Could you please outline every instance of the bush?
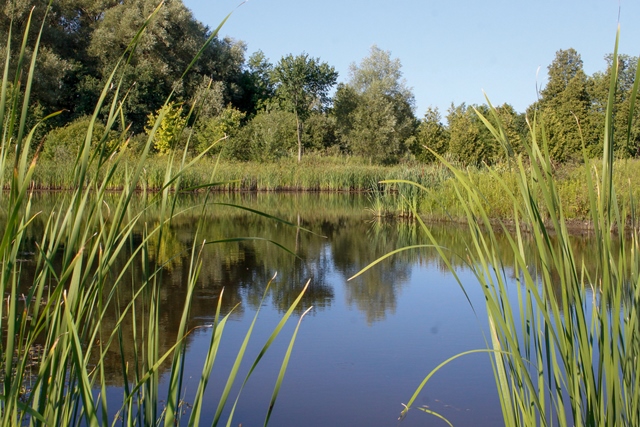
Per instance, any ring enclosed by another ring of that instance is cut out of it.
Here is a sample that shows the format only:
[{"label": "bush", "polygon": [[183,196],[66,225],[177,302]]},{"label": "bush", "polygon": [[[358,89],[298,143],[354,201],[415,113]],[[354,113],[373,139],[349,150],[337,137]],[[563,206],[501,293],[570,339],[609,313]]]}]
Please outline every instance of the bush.
[{"label": "bush", "polygon": [[238,132],[246,114],[233,107],[229,106],[224,109],[216,116],[207,118],[196,124],[194,137],[196,152],[201,153],[207,149],[213,144],[217,145],[209,153],[216,154],[222,152],[225,157],[230,157],[232,150],[229,144],[221,140],[225,138],[233,138]]},{"label": "bush", "polygon": [[296,121],[294,113],[280,110],[260,111],[229,144],[228,151],[230,156],[239,160],[272,161],[291,155],[297,148]]},{"label": "bush", "polygon": [[[46,137],[42,152],[43,158],[54,160],[58,163],[69,164],[74,162],[78,151],[85,141],[91,120],[89,116],[83,116],[71,122],[63,127],[54,129],[49,132]],[[96,147],[105,132],[105,126],[97,120],[94,125],[93,133],[91,139],[91,145]],[[109,131],[108,140],[113,142],[107,144],[108,148],[113,148],[112,144],[115,144],[117,140],[117,134],[113,131]]]},{"label": "bush", "polygon": [[150,134],[158,118],[162,116],[161,122],[154,136],[153,142],[153,146],[156,151],[161,154],[165,154],[175,148],[184,128],[186,124],[186,118],[182,117],[183,107],[173,102],[171,102],[162,107],[154,114],[152,113],[147,116],[147,125],[145,128],[146,133]]}]

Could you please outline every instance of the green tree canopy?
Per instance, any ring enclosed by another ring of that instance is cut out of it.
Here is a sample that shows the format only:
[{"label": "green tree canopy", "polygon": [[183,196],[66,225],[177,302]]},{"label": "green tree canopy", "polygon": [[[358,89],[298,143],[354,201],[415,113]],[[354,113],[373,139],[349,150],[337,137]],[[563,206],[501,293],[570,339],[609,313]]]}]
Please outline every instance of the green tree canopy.
[{"label": "green tree canopy", "polygon": [[407,152],[417,124],[413,112],[415,101],[412,93],[402,78],[400,60],[391,58],[390,52],[381,50],[376,45],[370,49],[370,55],[362,60],[359,65],[351,64],[349,82],[338,89],[334,106],[334,114],[343,145],[354,154],[361,155],[376,163],[394,163]]},{"label": "green tree canopy", "polygon": [[427,163],[433,162],[436,158],[430,150],[434,151],[438,154],[443,154],[449,149],[449,133],[447,128],[442,122],[441,116],[438,109],[429,107],[426,112],[423,119],[419,123],[414,143],[411,147],[411,150],[418,160]]},{"label": "green tree canopy", "polygon": [[481,135],[482,131],[475,119],[475,113],[463,103],[458,106],[451,105],[448,111],[447,120],[449,125],[450,139],[449,150],[455,159],[465,164],[477,165],[486,159],[490,157],[493,152],[492,147],[485,145]]},{"label": "green tree canopy", "polygon": [[[631,126],[631,132],[627,134],[629,116],[631,109],[631,95],[637,68],[638,58],[625,55],[618,55],[618,75],[616,93],[613,109],[613,141],[616,153],[620,157],[626,158],[640,155],[640,112],[636,107]],[[590,95],[591,99],[590,130],[592,139],[602,138],[604,131],[604,121],[613,67],[613,55],[607,55],[605,59],[607,66],[606,71],[595,73],[591,78],[592,83]],[[601,155],[602,144],[598,144],[592,155]]]},{"label": "green tree canopy", "polygon": [[298,162],[302,159],[302,139],[303,123],[314,108],[321,110],[329,103],[329,91],[336,84],[338,75],[334,68],[326,63],[320,62],[319,58],[313,58],[304,53],[298,56],[288,55],[282,58],[274,68],[272,72],[272,79],[276,86],[276,93],[282,100],[286,110],[294,113],[296,120],[296,129],[298,145]]},{"label": "green tree canopy", "polygon": [[[59,119],[66,121],[92,112],[105,78],[110,72],[143,23],[160,3],[156,0],[62,0],[54,2],[45,22],[36,71],[32,99],[43,106],[45,113],[61,110],[70,111]],[[134,130],[141,131],[148,113],[159,109],[170,91],[176,89],[176,102],[190,102],[205,76],[222,83],[224,103],[239,101],[242,96],[241,80],[245,47],[244,43],[229,39],[214,39],[185,79],[181,80],[183,72],[211,34],[211,30],[196,20],[181,0],[166,0],[158,13],[148,26],[128,66],[124,68],[124,90],[128,91],[126,115]],[[7,1],[0,11],[0,37],[8,34],[9,22],[13,21],[13,44],[17,45],[30,10],[34,7],[34,22],[41,22],[48,3],[46,0]],[[37,25],[32,30],[32,40],[37,36]]]},{"label": "green tree canopy", "polygon": [[548,67],[548,83],[542,91],[540,100],[532,107],[538,110],[540,118],[545,126],[549,143],[550,156],[559,161],[565,161],[581,152],[583,141],[588,151],[594,150],[598,142],[594,137],[594,133],[588,131],[589,127],[591,99],[589,93],[589,81],[583,70],[583,63],[579,54],[573,49],[557,51],[553,63]]},{"label": "green tree canopy", "polygon": [[[168,0],[162,7],[147,28],[125,73],[125,86],[129,91],[126,110],[135,127],[150,112],[160,107],[171,90],[176,90],[176,102],[191,101],[204,76],[223,82],[225,103],[233,100],[235,92],[239,90],[238,82],[244,61],[245,44],[229,39],[214,39],[184,80],[180,79],[184,71],[210,35],[210,30],[193,18],[192,14],[180,0]],[[92,35],[88,53],[98,61],[98,69],[95,76],[88,76],[82,86],[94,94],[101,85],[102,78],[109,72],[143,23],[157,6],[157,0],[125,0],[106,10]]]},{"label": "green tree canopy", "polygon": [[243,108],[248,114],[253,115],[259,110],[264,108],[273,98],[275,94],[275,87],[271,77],[273,72],[273,66],[263,52],[259,50],[255,52],[248,58],[245,69],[242,74],[241,83],[243,94],[242,100],[239,104],[240,108]]}]

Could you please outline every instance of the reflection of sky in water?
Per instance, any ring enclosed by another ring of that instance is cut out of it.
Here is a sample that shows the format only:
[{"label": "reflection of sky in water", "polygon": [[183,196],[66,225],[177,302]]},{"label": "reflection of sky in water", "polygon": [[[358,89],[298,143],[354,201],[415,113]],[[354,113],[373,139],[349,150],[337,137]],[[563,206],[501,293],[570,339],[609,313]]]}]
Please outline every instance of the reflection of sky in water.
[{"label": "reflection of sky in water", "polygon": [[[382,255],[400,247],[415,243],[415,232],[404,223],[367,222],[362,198],[347,196],[304,195],[288,196],[259,194],[236,201],[286,219],[295,219],[300,208],[302,225],[315,233],[296,233],[295,228],[234,210],[207,218],[201,235],[209,241],[240,236],[259,236],[298,250],[301,260],[264,241],[209,246],[205,249],[203,267],[195,292],[190,327],[211,323],[220,289],[225,286],[224,312],[239,302],[239,307],[228,322],[203,409],[205,422],[212,420],[225,379],[262,296],[267,281],[278,271],[278,277],[259,316],[238,383],[244,380],[243,376],[283,313],[307,279],[312,278],[312,287],[303,301],[304,308],[312,304],[316,307],[303,322],[270,424],[276,426],[393,426],[403,406],[426,375],[447,358],[467,350],[487,348],[482,333],[487,323],[482,293],[473,276],[462,268],[459,273],[476,311],[475,315],[458,284],[443,268],[434,251],[404,252],[385,261],[349,283],[346,279]],[[454,425],[492,426],[503,424],[488,354],[474,354],[455,360],[430,380],[415,405],[424,405],[448,418]],[[263,359],[243,392],[232,425],[262,425],[281,362],[297,319],[293,317]],[[161,351],[166,351],[179,322],[184,296],[188,257],[182,257],[163,273],[161,325],[164,334]],[[187,402],[193,401],[212,330],[200,327],[187,338],[188,351],[183,396]],[[192,243],[196,217],[172,223],[166,253],[156,253],[159,260]],[[454,228],[440,226],[431,231],[454,252],[464,251],[464,233]],[[402,425],[445,425],[439,420],[416,409],[411,411]],[[122,381],[120,354],[114,354],[113,386]],[[117,401],[121,392],[110,386],[107,393]],[[132,342],[125,342],[125,353],[131,355]],[[509,287],[510,297],[516,297],[516,286]],[[589,248],[585,239],[576,248]],[[123,292],[122,299],[128,303],[130,296]],[[238,388],[228,403],[230,409]],[[130,333],[129,325],[125,325],[124,334]],[[251,205],[255,197],[261,205]],[[461,266],[459,257],[452,260]],[[34,226],[34,236],[40,235]]]},{"label": "reflection of sky in water", "polygon": [[[332,272],[325,278],[334,286],[335,298],[330,309],[318,311],[304,320],[284,382],[271,421],[272,425],[309,426],[348,425],[384,426],[393,425],[402,408],[401,403],[408,400],[421,380],[442,361],[460,352],[485,347],[480,324],[486,324],[481,290],[470,286],[467,291],[476,308],[477,320],[464,295],[450,275],[441,273],[432,265],[411,267],[409,280],[396,295],[396,310],[380,321],[370,322],[365,313],[347,302],[349,290],[341,274]],[[476,354],[457,359],[430,380],[417,402],[441,413],[456,425],[492,426],[501,424],[501,415],[488,355]],[[285,348],[296,320],[292,320],[283,334],[265,357],[241,397],[233,425],[251,426],[262,423]],[[232,362],[233,350],[239,348],[254,311],[227,326],[220,359],[212,377],[212,387],[225,379],[224,374]],[[195,391],[204,352],[210,338],[210,329],[197,332],[190,344],[186,386],[187,396]],[[266,337],[278,321],[279,313],[266,303],[254,331],[256,339],[248,352],[255,356]],[[402,425],[438,425],[440,421],[418,410],[412,410]],[[212,391],[205,409],[213,414],[217,400]],[[473,283],[471,275],[461,272],[463,280]]]}]

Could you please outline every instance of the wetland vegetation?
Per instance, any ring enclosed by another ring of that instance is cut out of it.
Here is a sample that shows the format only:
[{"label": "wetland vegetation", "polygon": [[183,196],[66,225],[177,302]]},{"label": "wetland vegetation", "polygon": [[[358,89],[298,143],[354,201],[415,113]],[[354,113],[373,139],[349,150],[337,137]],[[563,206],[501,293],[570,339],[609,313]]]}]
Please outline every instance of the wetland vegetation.
[{"label": "wetland vegetation", "polygon": [[[328,97],[339,78],[332,66],[306,54],[285,56],[274,65],[259,51],[244,60],[245,46],[199,24],[180,1],[71,2],[9,1],[0,15],[0,35],[5,41],[0,101],[1,273],[0,415],[2,425],[163,425],[233,422],[257,411],[240,403],[265,364],[271,388],[260,396],[267,425],[281,391],[296,401],[284,380],[297,339],[309,346],[311,337],[287,320],[331,311],[339,293],[348,307],[329,322],[341,321],[346,334],[321,335],[325,346],[352,341],[356,333],[368,337],[372,329],[352,329],[344,324],[361,322],[370,328],[395,315],[401,289],[412,297],[401,302],[419,317],[385,325],[420,325],[432,296],[405,285],[424,266],[437,266],[423,277],[452,284],[459,295],[480,329],[473,349],[428,341],[454,352],[430,360],[434,375],[476,352],[489,356],[500,419],[508,426],[553,425],[567,426],[640,425],[640,395],[637,360],[640,349],[640,266],[637,223],[639,130],[636,103],[639,78],[636,58],[614,53],[606,58],[606,70],[587,77],[575,49],[559,50],[548,70],[549,80],[538,101],[522,114],[507,105],[452,105],[443,124],[440,112],[429,108],[422,120],[415,119],[413,95],[402,77],[400,61],[375,45]],[[458,415],[419,400],[435,378],[429,373],[406,403],[401,419],[415,406],[447,423]],[[376,369],[408,375],[389,364],[368,363],[391,354],[377,341],[358,378],[364,388]],[[409,366],[428,353],[423,344],[387,334]],[[365,197],[348,194],[272,194],[280,190],[367,191]],[[451,234],[429,220],[460,220],[467,230]],[[36,190],[65,190],[44,208]],[[569,232],[572,221],[589,224],[587,241]],[[434,323],[428,331],[435,336],[444,324]],[[229,353],[224,346],[228,338],[238,345]],[[387,216],[407,218],[411,221],[385,222]],[[350,308],[360,309],[363,319],[354,319]],[[450,286],[435,297],[450,297]]]}]

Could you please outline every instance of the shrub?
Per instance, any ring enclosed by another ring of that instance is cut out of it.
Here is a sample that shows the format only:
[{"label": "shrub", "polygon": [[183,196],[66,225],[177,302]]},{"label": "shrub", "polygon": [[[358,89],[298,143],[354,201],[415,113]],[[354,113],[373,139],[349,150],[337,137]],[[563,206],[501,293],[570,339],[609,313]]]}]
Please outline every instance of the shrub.
[{"label": "shrub", "polygon": [[155,114],[149,114],[147,117],[147,125],[145,128],[146,133],[150,135],[158,117],[163,117],[153,137],[153,146],[156,151],[161,154],[166,154],[174,148],[186,124],[186,118],[182,117],[183,107],[173,102],[171,102],[160,108]]},{"label": "shrub", "polygon": [[240,160],[273,161],[290,155],[297,148],[296,121],[293,113],[275,109],[268,111],[259,112],[239,134],[237,139],[230,143],[228,148],[230,156]]},{"label": "shrub", "polygon": [[195,135],[194,133],[196,152],[200,153],[206,150],[212,145],[217,145],[211,151],[212,154],[223,152],[228,157],[232,151],[227,143],[221,141],[225,138],[233,138],[238,132],[246,114],[231,106],[227,106],[217,115],[203,120],[195,126]]},{"label": "shrub", "polygon": [[[78,151],[85,141],[87,137],[88,130],[91,123],[91,118],[87,116],[83,116],[71,122],[63,127],[54,129],[49,132],[46,137],[42,152],[43,157],[47,159],[55,159],[57,163],[68,164],[73,162]],[[93,126],[93,132],[91,136],[91,145],[95,147],[99,142],[105,133],[105,126],[101,123],[96,121]],[[116,132],[110,131],[107,137],[107,146],[110,150],[117,141]]]}]

